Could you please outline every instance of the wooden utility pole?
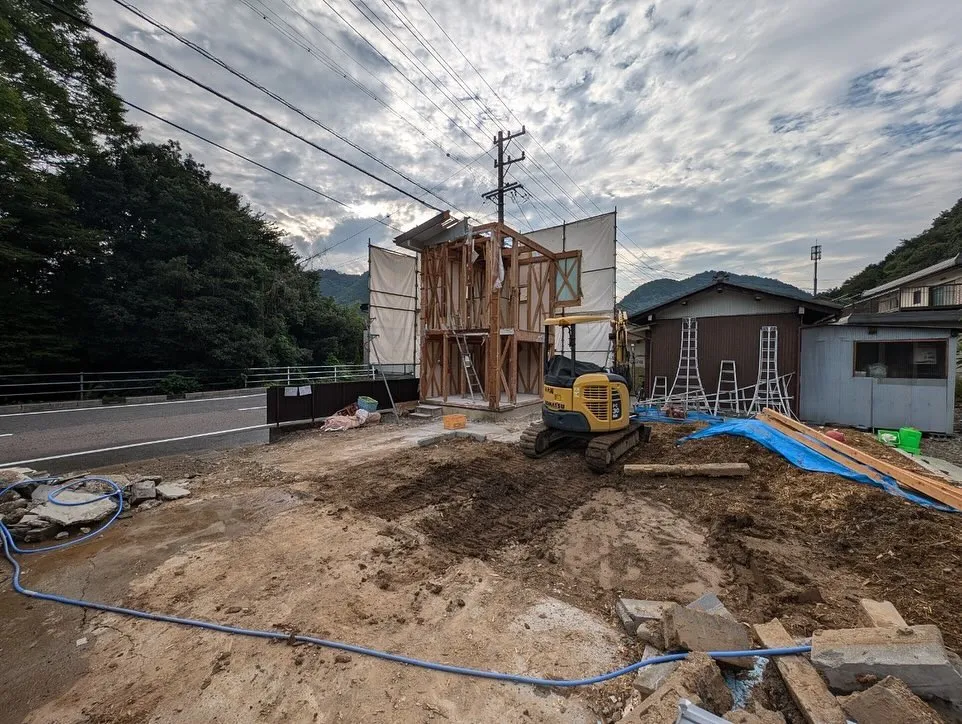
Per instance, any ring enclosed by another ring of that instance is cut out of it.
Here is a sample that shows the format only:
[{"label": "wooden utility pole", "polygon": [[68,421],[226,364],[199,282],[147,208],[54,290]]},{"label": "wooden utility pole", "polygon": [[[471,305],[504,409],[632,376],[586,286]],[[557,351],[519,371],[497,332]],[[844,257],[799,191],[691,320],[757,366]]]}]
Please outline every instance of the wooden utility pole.
[{"label": "wooden utility pole", "polygon": [[523,125],[521,131],[505,135],[503,131],[499,131],[493,142],[498,150],[498,156],[493,166],[498,172],[498,187],[481,195],[486,200],[496,199],[498,207],[498,222],[504,224],[504,201],[505,193],[523,188],[522,184],[515,182],[505,185],[505,169],[512,164],[525,160],[526,156],[524,150],[519,158],[505,157],[505,151],[511,140],[527,133]]}]

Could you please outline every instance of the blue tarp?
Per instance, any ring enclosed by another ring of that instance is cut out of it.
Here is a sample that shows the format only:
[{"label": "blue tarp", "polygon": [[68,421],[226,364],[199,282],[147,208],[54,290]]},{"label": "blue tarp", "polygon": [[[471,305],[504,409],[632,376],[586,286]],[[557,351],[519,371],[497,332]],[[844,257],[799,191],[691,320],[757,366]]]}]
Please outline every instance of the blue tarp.
[{"label": "blue tarp", "polygon": [[960,512],[955,509],[899,487],[895,480],[880,473],[881,484],[865,475],[854,471],[830,458],[806,446],[759,420],[748,419],[746,420],[731,420],[705,428],[680,439],[678,444],[695,439],[701,439],[718,435],[730,435],[744,437],[755,441],[772,451],[780,455],[797,467],[812,472],[836,474],[855,481],[881,488],[890,494],[907,499],[922,506],[943,511]]},{"label": "blue tarp", "polygon": [[715,424],[723,422],[723,418],[704,412],[693,410],[689,410],[685,419],[673,418],[666,415],[657,406],[636,405],[634,409],[632,417],[643,422],[662,422],[669,423],[704,422],[711,424]]}]

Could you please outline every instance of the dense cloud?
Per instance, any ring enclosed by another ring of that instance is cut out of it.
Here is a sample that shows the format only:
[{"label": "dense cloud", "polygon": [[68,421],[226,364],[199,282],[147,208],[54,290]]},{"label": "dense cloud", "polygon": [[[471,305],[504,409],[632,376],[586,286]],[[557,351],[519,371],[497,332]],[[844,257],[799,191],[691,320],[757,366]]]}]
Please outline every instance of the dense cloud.
[{"label": "dense cloud", "polygon": [[[474,218],[490,220],[495,209],[479,195],[496,183],[488,147],[499,125],[511,131],[524,122],[533,135],[521,140],[530,160],[512,170],[529,191],[509,201],[509,223],[527,230],[618,207],[620,295],[655,274],[646,264],[683,276],[709,268],[774,275],[801,286],[810,286],[809,247],[816,237],[823,246],[822,285],[838,282],[916,232],[961,195],[958,170],[962,148],[962,5],[955,0],[778,3],[748,0],[637,3],[614,1],[511,3],[369,0],[137,0],[140,9],[195,42]],[[279,224],[305,258],[339,244],[310,263],[357,272],[366,267],[366,239],[386,245],[395,231],[369,217],[378,217],[403,230],[433,212],[109,42],[104,47],[116,59],[122,96],[347,203],[347,209],[132,111],[129,117],[152,138],[175,137],[216,175]],[[91,0],[94,21],[164,60],[436,206],[447,205],[108,0]],[[459,85],[414,37],[424,36],[467,86]],[[426,7],[491,86],[482,81],[427,14]],[[431,69],[430,81],[415,64]]]}]

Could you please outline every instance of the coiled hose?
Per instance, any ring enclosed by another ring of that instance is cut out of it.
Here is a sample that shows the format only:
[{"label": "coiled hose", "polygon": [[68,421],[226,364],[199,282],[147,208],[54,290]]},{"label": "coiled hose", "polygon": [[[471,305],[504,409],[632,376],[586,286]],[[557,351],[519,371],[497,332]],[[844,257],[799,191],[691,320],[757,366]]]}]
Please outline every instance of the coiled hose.
[{"label": "coiled hose", "polygon": [[[635,662],[625,667],[594,676],[580,679],[557,679],[534,677],[439,663],[356,645],[304,635],[293,635],[279,631],[250,629],[164,614],[148,612],[31,590],[23,586],[20,581],[21,567],[14,554],[30,554],[66,548],[98,535],[112,524],[121,513],[123,500],[121,488],[110,479],[101,477],[86,477],[57,486],[47,494],[51,504],[70,506],[82,505],[105,499],[115,499],[118,505],[117,509],[109,519],[96,530],[68,542],[39,548],[25,549],[18,547],[6,526],[0,521],[0,537],[3,541],[4,555],[13,568],[12,585],[17,593],[33,598],[93,610],[108,612],[143,619],[256,638],[291,641],[320,646],[445,673],[535,686],[572,688],[599,684],[634,672],[646,666],[686,659],[687,653],[668,654]],[[709,656],[718,659],[752,656],[768,657],[809,653],[810,645],[780,648],[709,652]],[[64,491],[89,481],[104,482],[112,488],[111,492],[83,502],[60,501],[57,497]],[[56,482],[56,477],[16,482],[0,491],[0,495],[23,485]]]}]

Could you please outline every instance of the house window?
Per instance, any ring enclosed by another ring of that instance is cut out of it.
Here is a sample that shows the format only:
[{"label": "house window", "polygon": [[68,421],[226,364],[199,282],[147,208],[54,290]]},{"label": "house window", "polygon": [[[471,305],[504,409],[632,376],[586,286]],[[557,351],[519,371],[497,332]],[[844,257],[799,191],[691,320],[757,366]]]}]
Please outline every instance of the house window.
[{"label": "house window", "polygon": [[916,341],[914,342],[855,342],[855,356],[854,375],[858,377],[869,377],[907,379],[947,379],[946,356],[946,341]]},{"label": "house window", "polygon": [[559,306],[576,306],[581,303],[582,292],[581,287],[581,252],[568,252],[565,256],[558,255],[556,268],[555,291],[556,301]]},{"label": "house window", "polygon": [[918,305],[922,304],[922,289],[915,289],[912,294],[912,301],[913,305]]},{"label": "house window", "polygon": [[955,284],[946,284],[943,285],[931,287],[930,292],[930,306],[950,306],[960,304],[959,290],[959,285]]}]

